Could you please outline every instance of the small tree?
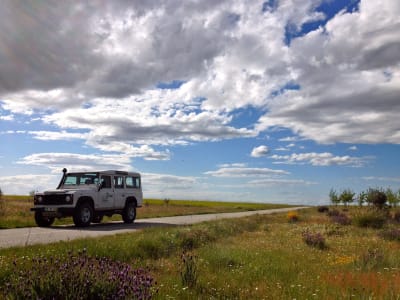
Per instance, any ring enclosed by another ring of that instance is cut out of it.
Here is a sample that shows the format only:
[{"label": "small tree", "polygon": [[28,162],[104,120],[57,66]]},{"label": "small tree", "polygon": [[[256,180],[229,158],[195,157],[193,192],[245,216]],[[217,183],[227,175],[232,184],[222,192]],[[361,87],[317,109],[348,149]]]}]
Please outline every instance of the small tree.
[{"label": "small tree", "polygon": [[387,188],[385,194],[386,192],[387,201],[392,207],[396,207],[398,202],[399,202],[398,193],[393,192],[391,189],[392,188]]},{"label": "small tree", "polygon": [[355,193],[350,189],[346,189],[344,190],[343,190],[339,197],[339,202],[342,202],[346,207],[350,202],[351,204],[354,200]]},{"label": "small tree", "polygon": [[387,201],[387,197],[385,193],[381,190],[376,189],[372,189],[370,188],[367,193],[367,202],[373,204],[376,208],[381,209],[384,207]]},{"label": "small tree", "polygon": [[329,193],[330,200],[332,204],[337,205],[341,202],[340,201],[339,197],[337,193],[334,189],[331,189]]},{"label": "small tree", "polygon": [[357,197],[357,200],[360,207],[364,205],[363,204],[366,202],[367,194],[363,191],[359,193]]}]

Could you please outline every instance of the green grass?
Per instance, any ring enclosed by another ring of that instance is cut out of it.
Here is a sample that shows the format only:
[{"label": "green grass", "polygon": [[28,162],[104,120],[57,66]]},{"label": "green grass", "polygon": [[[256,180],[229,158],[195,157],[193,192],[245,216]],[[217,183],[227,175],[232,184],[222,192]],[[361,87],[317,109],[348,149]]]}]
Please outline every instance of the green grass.
[{"label": "green grass", "polygon": [[[166,201],[157,199],[145,199],[142,207],[137,210],[138,219],[144,218],[148,218],[172,216],[183,215],[228,212],[237,212],[241,211],[265,209],[285,207],[289,207],[288,205],[276,204],[247,203],[200,201],[178,200],[170,200],[167,205]],[[33,201],[31,196],[10,196],[6,195],[2,199],[3,203],[0,214],[0,229],[26,227],[36,226],[32,212],[30,212],[30,208],[33,207]],[[54,225],[73,224],[71,216],[70,218],[56,219]],[[103,222],[121,220],[121,216],[115,214],[112,218],[105,217]]]},{"label": "green grass", "polygon": [[[153,228],[139,232],[100,238],[0,250],[0,288],[9,278],[18,272],[13,271],[13,261],[22,257],[32,258],[41,255],[66,255],[70,251],[78,251],[86,248],[90,256],[105,256],[111,259],[128,263],[135,267],[147,267],[157,282],[158,292],[155,299],[338,299],[398,299],[400,295],[400,241],[383,239],[380,234],[383,229],[365,228],[352,225],[337,225],[325,214],[317,212],[316,207],[298,211],[299,220],[295,222],[288,221],[288,214],[260,215],[239,219],[222,220],[181,227]],[[307,245],[303,240],[302,233],[306,230],[321,233],[326,240],[326,248],[320,249]],[[389,228],[400,228],[398,223],[388,222]],[[348,213],[351,217],[358,209],[353,207]],[[186,258],[192,257],[191,260],[182,261],[182,252]]]}]

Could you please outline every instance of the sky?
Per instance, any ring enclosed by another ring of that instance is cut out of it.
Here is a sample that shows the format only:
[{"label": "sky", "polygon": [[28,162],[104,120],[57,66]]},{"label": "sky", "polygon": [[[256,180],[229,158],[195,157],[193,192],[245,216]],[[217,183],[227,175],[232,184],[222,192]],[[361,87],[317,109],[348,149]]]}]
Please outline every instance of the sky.
[{"label": "sky", "polygon": [[146,198],[163,198],[300,204],[315,205],[329,203],[329,189],[341,190],[348,187],[357,193],[370,187],[400,189],[400,117],[400,0],[270,0],[266,1],[224,0],[84,1],[35,1],[3,0],[0,5],[0,188],[4,194],[26,194],[56,187],[65,166],[70,171],[119,170],[136,171],[142,173],[143,191]]}]

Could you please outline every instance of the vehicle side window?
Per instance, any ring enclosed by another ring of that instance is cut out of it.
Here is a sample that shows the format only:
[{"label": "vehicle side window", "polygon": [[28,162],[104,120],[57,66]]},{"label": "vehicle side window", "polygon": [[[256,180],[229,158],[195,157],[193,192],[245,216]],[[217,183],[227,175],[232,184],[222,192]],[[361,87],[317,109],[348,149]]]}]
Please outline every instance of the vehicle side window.
[{"label": "vehicle side window", "polygon": [[101,178],[101,182],[102,188],[111,188],[111,176],[102,175]]},{"label": "vehicle side window", "polygon": [[129,188],[140,188],[140,179],[139,177],[135,177],[130,176],[126,177],[126,187]]},{"label": "vehicle side window", "polygon": [[134,185],[133,177],[128,176],[127,178],[126,176],[126,187],[128,188],[132,188],[136,187]]},{"label": "vehicle side window", "polygon": [[114,176],[114,187],[117,188],[124,188],[124,177],[122,176]]}]

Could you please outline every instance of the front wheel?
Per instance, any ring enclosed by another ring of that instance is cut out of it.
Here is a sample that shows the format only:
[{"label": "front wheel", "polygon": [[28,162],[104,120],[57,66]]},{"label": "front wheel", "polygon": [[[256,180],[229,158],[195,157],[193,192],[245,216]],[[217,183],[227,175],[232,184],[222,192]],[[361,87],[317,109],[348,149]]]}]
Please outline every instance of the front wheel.
[{"label": "front wheel", "polygon": [[74,214],[73,217],[74,224],[78,227],[85,227],[89,226],[93,218],[93,210],[92,206],[89,203],[85,202],[80,204],[79,205],[76,209]]},{"label": "front wheel", "polygon": [[124,223],[129,223],[127,224],[133,223],[136,217],[136,207],[134,202],[127,202],[123,212],[122,215],[122,216]]},{"label": "front wheel", "polygon": [[48,227],[52,225],[55,219],[54,217],[47,217],[43,216],[42,212],[36,211],[35,214],[35,220],[36,224],[40,227]]}]

